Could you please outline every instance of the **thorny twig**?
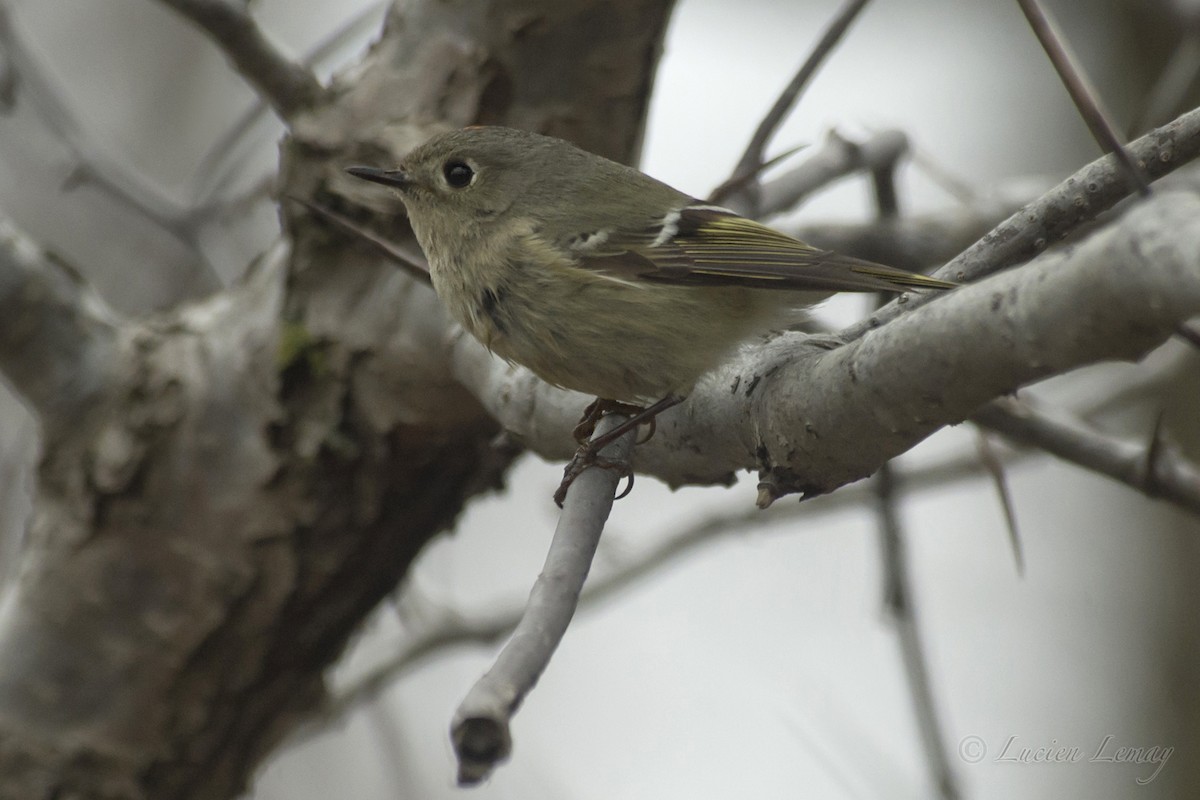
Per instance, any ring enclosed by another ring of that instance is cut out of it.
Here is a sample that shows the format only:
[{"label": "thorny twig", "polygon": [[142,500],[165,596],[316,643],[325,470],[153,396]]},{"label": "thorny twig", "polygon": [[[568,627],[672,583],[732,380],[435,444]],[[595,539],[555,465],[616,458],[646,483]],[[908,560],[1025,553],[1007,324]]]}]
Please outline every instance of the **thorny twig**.
[{"label": "thorny twig", "polygon": [[1097,92],[1080,68],[1065,39],[1037,0],[1017,0],[1031,27],[1055,68],[1078,110],[1101,148],[1114,155],[1129,182],[1144,196],[1150,194],[1150,187],[1146,177],[1124,146],[1111,121],[1111,115],[1104,109]]}]

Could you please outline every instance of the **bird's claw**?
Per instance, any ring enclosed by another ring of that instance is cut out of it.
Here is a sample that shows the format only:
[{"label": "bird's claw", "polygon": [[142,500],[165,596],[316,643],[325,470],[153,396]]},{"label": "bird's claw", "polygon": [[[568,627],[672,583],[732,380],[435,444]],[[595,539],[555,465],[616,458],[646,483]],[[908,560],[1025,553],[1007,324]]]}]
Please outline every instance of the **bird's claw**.
[{"label": "bird's claw", "polygon": [[634,473],[627,461],[602,457],[589,444],[584,444],[577,451],[565,468],[563,478],[554,495],[554,501],[558,507],[562,508],[569,488],[580,474],[585,470],[593,466],[616,471],[620,477],[628,479],[625,489],[614,498],[618,500],[624,498],[632,491],[634,480]]}]

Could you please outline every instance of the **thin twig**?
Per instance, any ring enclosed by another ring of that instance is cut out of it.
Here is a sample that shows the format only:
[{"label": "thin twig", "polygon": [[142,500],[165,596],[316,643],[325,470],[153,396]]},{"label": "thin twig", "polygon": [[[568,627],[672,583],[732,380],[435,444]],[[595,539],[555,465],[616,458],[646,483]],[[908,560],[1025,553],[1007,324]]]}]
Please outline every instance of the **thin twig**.
[{"label": "thin twig", "polygon": [[288,199],[302,206],[314,214],[332,223],[346,232],[369,244],[410,275],[427,285],[431,285],[431,281],[428,264],[414,254],[406,253],[398,246],[349,218],[325,206],[294,196],[289,196]]},{"label": "thin twig", "polygon": [[976,186],[953,172],[947,167],[933,154],[928,152],[918,144],[917,146],[910,146],[909,155],[912,164],[923,173],[936,185],[963,205],[970,205],[978,202],[980,193]]},{"label": "thin twig", "polygon": [[715,188],[707,198],[707,202],[713,204],[721,204],[728,198],[743,189],[750,183],[758,179],[764,172],[781,163],[802,150],[806,146],[802,145],[791,148],[759,165],[753,172],[739,175],[729,178]]},{"label": "thin twig", "polygon": [[832,21],[808,57],[758,126],[731,177],[730,182],[740,181],[742,176],[756,174],[764,160],[765,149],[770,139],[791,109],[808,83],[824,61],[841,39],[858,14],[870,0],[847,0],[842,9]]},{"label": "thin twig", "polygon": [[909,578],[910,572],[896,495],[896,477],[890,463],[885,463],[872,479],[880,527],[884,567],[884,601],[897,627],[897,637],[918,728],[925,753],[942,800],[956,800],[960,795],[954,773],[949,760],[945,735],[937,714],[931,678],[914,609],[913,593]]},{"label": "thin twig", "polygon": [[1111,437],[1064,414],[1035,409],[1027,404],[1009,399],[998,399],[986,405],[970,418],[975,422],[1012,440],[1035,447],[1131,487],[1150,497],[1163,499],[1200,515],[1200,469],[1160,442],[1144,446]]},{"label": "thin twig", "polygon": [[1030,25],[1084,120],[1101,148],[1115,156],[1128,179],[1143,196],[1150,194],[1150,186],[1144,173],[1127,151],[1110,120],[1112,116],[1103,107],[1098,93],[1082,71],[1065,38],[1037,0],[1017,0]]},{"label": "thin twig", "polygon": [[28,99],[43,122],[75,157],[77,161],[97,176],[109,182],[117,196],[145,198],[145,204],[169,208],[172,216],[181,211],[181,207],[169,197],[156,191],[155,187],[137,173],[124,168],[95,146],[95,138],[84,127],[65,99],[68,95],[52,78],[53,73],[32,49],[27,46],[5,3],[0,3],[0,49],[5,52],[22,96]]},{"label": "thin twig", "polygon": [[1018,575],[1024,575],[1024,558],[1014,505],[1004,466],[990,437],[984,431],[979,430],[976,437],[977,449],[981,462],[988,472],[999,499],[1009,535],[1009,539]]},{"label": "thin twig", "polygon": [[310,70],[286,57],[267,40],[256,22],[243,6],[229,0],[161,0],[164,4],[202,28],[231,61],[237,70],[284,120],[289,120],[299,112],[316,104],[325,90]]},{"label": "thin twig", "polygon": [[[1081,169],[1037,200],[1025,206],[934,274],[938,277],[963,282],[971,282],[1026,260],[1058,241],[1130,195],[1130,188],[1121,171],[1109,156],[1104,156]],[[1196,109],[1149,133],[1132,143],[1129,148],[1133,157],[1143,164],[1151,181],[1170,173],[1200,155],[1200,109]],[[861,322],[843,331],[847,339],[855,339],[942,294],[909,294],[903,304],[893,301]]]},{"label": "thin twig", "polygon": [[[524,615],[490,670],[475,684],[456,710],[451,728],[453,745],[459,762],[458,781],[461,786],[478,783],[511,754],[512,741],[509,723],[522,701],[547,666],[574,613],[619,482],[619,475],[613,470],[594,466],[581,472],[571,485],[542,571],[532,589]],[[602,457],[628,465],[637,431],[631,431],[603,450]],[[610,414],[597,423],[596,438],[622,424],[624,417]]]}]

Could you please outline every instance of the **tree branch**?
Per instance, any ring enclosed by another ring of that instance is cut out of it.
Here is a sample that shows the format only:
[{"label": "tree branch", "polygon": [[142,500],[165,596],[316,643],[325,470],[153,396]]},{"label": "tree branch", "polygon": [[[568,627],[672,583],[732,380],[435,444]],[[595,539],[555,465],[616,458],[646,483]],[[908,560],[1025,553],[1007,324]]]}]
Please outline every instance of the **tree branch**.
[{"label": "tree branch", "polygon": [[[474,685],[455,712],[451,735],[459,764],[458,782],[463,786],[483,781],[497,764],[509,758],[512,742],[509,723],[525,696],[545,669],[572,619],[610,510],[619,476],[614,470],[591,467],[577,476],[569,491],[541,574],[535,582],[526,608],[509,641],[489,671]],[[630,431],[601,452],[605,458],[627,463],[637,431]],[[602,418],[595,431],[597,437],[619,426],[625,419],[615,414]]]},{"label": "tree branch", "polygon": [[1035,409],[1023,403],[1009,399],[1000,399],[986,406],[972,417],[972,421],[1013,441],[1036,447],[1060,458],[1139,490],[1148,496],[1164,499],[1200,515],[1200,470],[1155,440],[1146,445],[1125,441],[1106,435],[1068,415]]},{"label": "tree branch", "polygon": [[296,113],[315,105],[325,91],[309,69],[287,58],[266,39],[253,17],[244,9],[227,0],[160,0],[165,4],[203,29],[230,60],[236,69],[284,120],[290,120]]},{"label": "tree branch", "polygon": [[[866,476],[943,425],[961,422],[988,401],[1038,379],[1102,360],[1139,358],[1171,335],[1177,324],[1200,312],[1200,200],[1195,193],[1162,192],[1069,252],[1046,254],[1024,267],[961,288],[843,346],[827,338],[788,333],[743,354],[706,377],[686,403],[659,418],[658,433],[636,453],[637,467],[674,485],[728,480],[735,470],[758,468],[768,499],[792,492],[819,494]],[[460,336],[453,340],[450,357],[454,373],[506,427],[524,439],[527,445],[547,458],[564,458],[570,453],[570,428],[586,400],[580,395],[549,389],[525,371],[496,362],[474,341]]]},{"label": "tree branch", "polygon": [[117,339],[110,312],[74,270],[37,246],[8,220],[0,217],[0,331],[0,370],[40,419],[45,435],[54,436],[61,429],[75,424],[90,402],[106,388],[116,367]]},{"label": "tree branch", "polygon": [[949,757],[945,734],[937,713],[933,684],[924,650],[916,613],[905,534],[900,519],[897,491],[899,483],[892,462],[887,462],[873,476],[871,484],[876,497],[884,568],[884,603],[893,620],[917,726],[927,762],[941,800],[957,800],[961,795]]},{"label": "tree branch", "polygon": [[[936,276],[963,282],[971,282],[1024,261],[1065,237],[1130,195],[1130,186],[1112,156],[1106,155],[1081,169],[1034,202],[1027,205],[938,271]],[[1200,155],[1200,109],[1196,109],[1148,133],[1130,144],[1127,149],[1151,181],[1168,174]],[[852,339],[900,315],[904,309],[894,300],[863,322],[845,332]],[[907,298],[908,310],[927,303],[934,295]]]},{"label": "tree branch", "polygon": [[1145,176],[1126,150],[1111,121],[1111,115],[1103,106],[1098,93],[1080,67],[1065,38],[1037,0],[1017,0],[1026,18],[1095,139],[1102,149],[1114,155],[1129,182],[1144,196],[1151,192]]},{"label": "tree branch", "polygon": [[988,473],[1000,504],[1008,534],[1017,574],[1024,576],[1024,554],[1015,509],[1004,466],[988,434],[982,430],[978,430],[976,440],[977,450],[980,462]]},{"label": "tree branch", "polygon": [[796,206],[813,194],[842,178],[860,171],[871,171],[882,165],[892,166],[908,146],[907,137],[901,131],[890,130],[878,132],[862,143],[852,141],[835,132],[829,134],[820,148],[808,155],[799,166],[762,185],[758,213],[763,217],[783,212]]},{"label": "tree branch", "polygon": [[[603,601],[656,574],[669,565],[723,537],[745,538],[748,533],[770,527],[786,528],[786,522],[800,520],[809,525],[822,516],[864,505],[869,500],[867,484],[857,484],[831,495],[822,496],[802,505],[779,505],[765,511],[745,507],[713,515],[657,539],[631,556],[616,548],[604,549],[613,541],[611,529],[603,539],[594,562],[598,566],[581,593],[578,609]],[[289,739],[289,744],[299,744],[345,719],[347,714],[374,699],[414,665],[447,648],[463,644],[490,645],[511,634],[525,610],[520,604],[489,608],[486,613],[467,614],[407,593],[401,602],[421,602],[414,627],[406,627],[389,657],[356,677],[330,699],[320,717],[309,722]],[[985,467],[974,453],[923,466],[898,470],[906,488],[913,490],[950,486],[986,475]],[[1024,457],[1033,450],[1009,451],[1008,456],[1013,459]]]}]

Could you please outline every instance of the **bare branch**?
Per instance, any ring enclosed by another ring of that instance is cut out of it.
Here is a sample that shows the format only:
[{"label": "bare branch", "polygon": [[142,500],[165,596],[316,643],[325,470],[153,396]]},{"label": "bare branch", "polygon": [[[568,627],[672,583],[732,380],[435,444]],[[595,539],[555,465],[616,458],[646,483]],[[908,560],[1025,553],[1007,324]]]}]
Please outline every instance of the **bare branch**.
[{"label": "bare branch", "polygon": [[763,173],[804,149],[804,144],[789,149],[759,165],[753,173],[738,175],[725,180],[713,190],[707,198],[707,202],[714,204],[723,204],[728,197],[733,205],[739,205],[736,195],[760,177]]},{"label": "bare branch", "polygon": [[368,244],[412,277],[426,285],[432,285],[428,265],[420,251],[408,252],[400,245],[389,241],[344,215],[322,205],[296,197],[289,197],[288,199],[301,205],[317,216],[333,224],[352,236]]},{"label": "bare branch", "polygon": [[948,168],[934,154],[927,152],[920,146],[910,146],[909,157],[915,167],[941,189],[961,203],[968,205],[978,200],[979,190],[966,179]]},{"label": "bare branch", "polygon": [[983,431],[977,431],[977,452],[991,479],[1001,506],[1018,575],[1024,575],[1024,559],[1013,499],[1007,479],[1004,466],[990,437]]},{"label": "bare branch", "polygon": [[[869,0],[848,0],[832,21],[808,57],[760,123],[728,182],[737,182],[757,172],[764,160],[765,148],[771,137],[787,115],[810,80],[841,39],[858,14]],[[751,216],[758,216],[755,202],[751,199],[748,211]],[[744,197],[746,193],[739,193]]]},{"label": "bare branch", "polygon": [[942,800],[956,800],[960,795],[956,779],[948,758],[949,749],[937,712],[932,683],[916,617],[906,546],[898,508],[896,475],[890,463],[884,463],[872,480],[880,529],[884,569],[884,601],[897,628],[897,637],[917,724],[925,754]]},{"label": "bare branch", "polygon": [[[938,271],[935,276],[963,282],[971,282],[1019,263],[1042,251],[1130,195],[1128,184],[1112,157],[1104,156],[1081,169],[1034,202],[1027,205]],[[1164,176],[1200,155],[1200,109],[1196,109],[1138,139],[1129,146],[1130,153],[1140,163],[1151,181]],[[859,324],[844,332],[847,337],[854,338],[898,316],[905,310],[911,311],[932,299],[934,295],[906,297],[906,309],[895,300]]]},{"label": "bare branch", "polygon": [[[509,722],[527,693],[542,674],[574,614],[588,572],[610,510],[619,476],[612,470],[593,467],[585,470],[576,478],[566,499],[544,566],[530,594],[528,605],[510,640],[498,656],[492,668],[475,684],[456,710],[452,727],[452,739],[459,762],[458,783],[473,784],[485,779],[494,767],[509,756],[512,744]],[[602,451],[602,457],[628,463],[636,433],[632,430]],[[609,415],[597,424],[596,438],[615,428],[625,420],[620,415]]]},{"label": "bare branch", "polygon": [[44,251],[6,219],[0,218],[0,370],[23,400],[38,414],[45,434],[54,437],[62,428],[77,424],[86,406],[109,385],[117,355],[116,329],[109,310],[73,270]]},{"label": "bare branch", "polygon": [[[1045,254],[1027,266],[954,291],[844,345],[830,339],[789,332],[750,350],[706,376],[686,403],[660,417],[656,437],[638,448],[638,468],[674,484],[725,481],[737,469],[756,468],[777,495],[799,491],[812,496],[864,477],[941,426],[966,419],[984,403],[1032,381],[1101,360],[1138,358],[1170,337],[1179,323],[1200,312],[1200,200],[1195,193],[1161,192],[1070,251]],[[570,453],[570,430],[587,398],[551,389],[523,370],[500,364],[465,336],[452,340],[450,357],[455,376],[508,428],[546,458],[566,458]]]},{"label": "bare branch", "polygon": [[1200,515],[1200,469],[1180,457],[1171,449],[1154,438],[1150,444],[1137,444],[1110,437],[1066,415],[1032,408],[1015,400],[1003,399],[991,403],[973,416],[973,421],[1014,441],[1036,447],[1089,470],[1107,476],[1136,489],[1151,497],[1161,498]]},{"label": "bare branch", "polygon": [[1098,93],[1082,71],[1065,38],[1037,0],[1017,0],[1030,25],[1059,75],[1064,85],[1100,147],[1115,156],[1128,181],[1144,196],[1151,192],[1146,177],[1125,148],[1111,121],[1111,114],[1103,107]]},{"label": "bare branch", "polygon": [[[757,214],[764,217],[791,209],[816,192],[845,177],[863,171],[872,171],[883,165],[892,165],[908,149],[907,137],[901,131],[888,130],[872,135],[866,142],[855,143],[835,132],[830,133],[820,147],[813,151],[800,165],[763,185]],[[734,210],[745,211],[749,209],[738,208],[736,201],[733,206]]]},{"label": "bare branch", "polygon": [[160,0],[165,4],[203,29],[230,60],[238,71],[284,120],[289,120],[297,113],[315,104],[323,94],[324,89],[309,69],[287,58],[268,42],[254,19],[244,8],[229,0]]},{"label": "bare branch", "polygon": [[[836,493],[823,496],[801,505],[781,504],[766,511],[746,507],[714,515],[662,537],[632,557],[606,553],[602,542],[595,560],[597,567],[581,594],[579,610],[614,596],[641,580],[658,574],[663,568],[723,537],[745,538],[750,533],[770,527],[780,528],[799,519],[810,524],[822,516],[865,505],[869,498],[867,484],[856,484]],[[487,613],[467,615],[439,605],[431,615],[423,615],[415,629],[406,629],[391,656],[359,677],[334,696],[317,719],[312,720],[289,739],[290,745],[300,743],[341,720],[351,711],[374,699],[409,668],[443,649],[467,643],[488,646],[509,635],[521,619],[523,607],[518,605],[487,609]],[[913,490],[954,485],[986,474],[980,461],[973,453],[965,456],[900,471],[905,486]],[[1022,458],[1034,450],[1008,452],[1007,458]],[[603,541],[610,542],[611,530]]]},{"label": "bare branch", "polygon": [[891,159],[879,163],[871,168],[872,185],[878,218],[882,220],[894,219],[898,218],[900,213],[899,198],[896,189],[896,174],[900,160],[907,148],[896,149]]}]

